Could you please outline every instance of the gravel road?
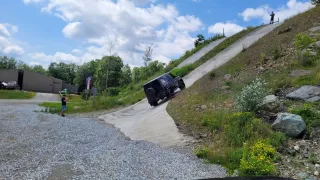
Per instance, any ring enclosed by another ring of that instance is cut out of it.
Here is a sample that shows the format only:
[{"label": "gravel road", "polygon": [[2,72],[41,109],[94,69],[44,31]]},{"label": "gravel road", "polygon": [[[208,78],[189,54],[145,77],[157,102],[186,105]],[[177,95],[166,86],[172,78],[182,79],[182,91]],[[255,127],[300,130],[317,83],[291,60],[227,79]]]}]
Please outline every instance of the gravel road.
[{"label": "gravel road", "polygon": [[30,104],[12,105],[0,104],[0,179],[84,179],[194,179],[216,177],[222,177],[226,175],[224,169],[216,165],[205,164],[186,149],[178,148],[164,148],[149,142],[143,141],[132,141],[127,138],[119,131],[113,127],[95,119],[70,117],[61,117],[57,115],[46,114],[34,111],[42,109],[39,106]]}]

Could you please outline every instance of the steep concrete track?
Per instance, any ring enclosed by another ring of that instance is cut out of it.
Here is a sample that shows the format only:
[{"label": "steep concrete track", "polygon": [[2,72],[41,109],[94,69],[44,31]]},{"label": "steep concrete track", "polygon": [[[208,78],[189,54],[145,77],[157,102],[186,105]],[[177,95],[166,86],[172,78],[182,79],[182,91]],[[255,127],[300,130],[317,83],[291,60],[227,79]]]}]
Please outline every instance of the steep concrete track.
[{"label": "steep concrete track", "polygon": [[[98,117],[108,123],[112,124],[133,140],[144,140],[159,144],[162,146],[182,145],[191,139],[181,134],[177,128],[173,120],[166,111],[166,109],[168,102],[165,102],[156,107],[151,107],[145,98],[142,101],[136,104],[122,110]],[[202,65],[197,68],[187,76],[183,78],[188,88],[197,80],[212,70],[217,68],[230,60],[243,50],[243,45],[248,47],[270,32],[282,23],[269,25],[260,28],[241,39]]]}]

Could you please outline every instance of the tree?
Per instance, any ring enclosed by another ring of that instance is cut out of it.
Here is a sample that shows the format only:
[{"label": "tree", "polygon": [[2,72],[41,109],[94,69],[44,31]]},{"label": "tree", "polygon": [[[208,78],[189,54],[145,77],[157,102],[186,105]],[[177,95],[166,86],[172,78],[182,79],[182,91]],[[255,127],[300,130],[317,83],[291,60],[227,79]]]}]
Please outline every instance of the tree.
[{"label": "tree", "polygon": [[33,70],[32,69],[30,66],[22,61],[20,61],[16,64],[16,68],[19,69],[21,69],[29,71]]},{"label": "tree", "polygon": [[152,51],[153,53],[152,45],[154,44],[151,44],[151,45],[147,47],[144,53],[143,60],[144,60],[144,64],[146,67],[151,60],[152,62]]},{"label": "tree", "polygon": [[46,70],[40,65],[36,65],[30,68],[33,68],[31,69],[33,72],[40,73],[45,75],[46,74]]},{"label": "tree", "polygon": [[320,4],[320,0],[311,0],[312,4],[315,5],[319,5]]},{"label": "tree", "polygon": [[198,34],[197,37],[199,39],[195,40],[194,44],[195,46],[196,48],[201,42],[205,40],[205,38],[202,34]]},{"label": "tree", "polygon": [[122,68],[122,72],[121,85],[127,85],[132,82],[132,74],[130,66],[128,64],[126,65]]},{"label": "tree", "polygon": [[16,69],[17,62],[16,61],[14,58],[9,58],[6,56],[0,56],[0,69]]},{"label": "tree", "polygon": [[75,76],[74,83],[75,84],[78,86],[79,86],[79,91],[82,92],[85,88],[86,90],[86,79],[89,75],[91,77],[90,86],[91,86],[94,84],[95,80],[95,76],[94,76],[97,66],[97,65],[100,60],[92,60],[92,61],[85,63],[79,67],[77,71]]},{"label": "tree", "polygon": [[[122,73],[123,63],[120,57],[118,56],[105,56],[98,62],[95,74],[95,80],[94,84],[99,90],[103,90],[107,87],[118,87],[120,84],[121,77]],[[107,77],[108,75],[108,81],[106,81]]]},{"label": "tree", "polygon": [[58,62],[60,63],[53,62],[52,64],[51,62],[48,68],[48,75],[62,80],[67,83],[73,84],[73,83],[78,66],[73,63],[69,64],[64,63],[62,62]]}]

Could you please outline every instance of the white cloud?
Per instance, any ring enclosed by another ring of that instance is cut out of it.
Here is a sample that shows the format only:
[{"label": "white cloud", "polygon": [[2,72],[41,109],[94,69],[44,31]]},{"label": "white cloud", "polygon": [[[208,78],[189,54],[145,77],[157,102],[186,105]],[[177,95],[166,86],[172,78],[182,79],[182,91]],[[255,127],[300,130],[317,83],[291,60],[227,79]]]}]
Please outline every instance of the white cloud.
[{"label": "white cloud", "polygon": [[[180,15],[175,6],[168,4],[167,5],[155,4],[155,0],[134,0],[136,1],[122,0],[115,1],[107,0],[83,0],[79,1],[71,0],[48,0],[46,4],[42,7],[41,11],[52,14],[66,22],[66,26],[62,30],[63,35],[68,38],[85,41],[87,45],[86,51],[82,53],[82,56],[78,55],[77,59],[83,62],[91,60],[95,58],[100,58],[108,52],[108,45],[110,41],[116,41],[116,46],[114,50],[125,62],[131,65],[143,65],[143,50],[140,45],[154,43],[155,47],[153,57],[165,62],[172,58],[182,54],[187,50],[193,47],[194,38],[191,37],[190,32],[198,31],[203,25],[200,19],[191,15]],[[145,7],[138,7],[137,4],[145,4]]]},{"label": "white cloud", "polygon": [[19,56],[23,54],[24,53],[24,49],[16,44],[14,42],[12,39],[12,35],[17,32],[18,32],[18,28],[17,26],[6,23],[7,24],[0,24],[0,54],[8,55],[13,56]]},{"label": "white cloud", "polygon": [[218,22],[220,23],[217,23],[208,27],[208,33],[217,34],[222,34],[223,32],[223,28],[225,33],[226,36],[230,36],[235,34],[243,30],[245,28],[241,26],[233,23],[224,23]]},{"label": "white cloud", "polygon": [[269,7],[269,5],[264,5],[257,8],[248,8],[246,9],[241,13],[238,14],[243,17],[244,21],[248,21],[254,19],[261,19],[262,22],[267,23],[270,21],[270,15],[273,10],[276,16],[275,19],[280,18],[280,20],[284,20],[293,16],[297,14],[305,11],[313,7],[315,7],[309,2],[303,2],[295,0],[289,0],[286,5],[276,9]]},{"label": "white cloud", "polygon": [[29,53],[29,55],[32,59],[37,60],[38,60],[45,63],[52,62],[60,62],[60,61],[68,63],[75,63],[80,64],[82,60],[77,57],[70,54],[68,54],[61,52],[57,52],[53,55],[47,55],[43,53]]},{"label": "white cloud", "polygon": [[42,1],[43,0],[24,0],[22,1],[26,4],[33,3],[38,3]]},{"label": "white cloud", "polygon": [[77,53],[78,54],[82,52],[81,50],[77,49],[73,49],[72,51],[73,53]]},{"label": "white cloud", "polygon": [[9,55],[22,55],[24,53],[24,49],[19,46],[15,45],[11,46],[7,46],[7,47],[3,49],[3,53]]}]

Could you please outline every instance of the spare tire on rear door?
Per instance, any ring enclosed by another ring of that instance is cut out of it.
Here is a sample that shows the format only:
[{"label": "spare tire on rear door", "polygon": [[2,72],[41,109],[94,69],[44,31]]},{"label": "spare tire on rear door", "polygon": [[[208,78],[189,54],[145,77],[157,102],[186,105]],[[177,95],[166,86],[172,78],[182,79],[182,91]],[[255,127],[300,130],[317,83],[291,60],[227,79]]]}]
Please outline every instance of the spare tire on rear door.
[{"label": "spare tire on rear door", "polygon": [[153,88],[149,88],[146,90],[146,94],[149,104],[152,106],[157,106],[158,104],[157,98],[156,97],[156,93],[154,89]]}]

